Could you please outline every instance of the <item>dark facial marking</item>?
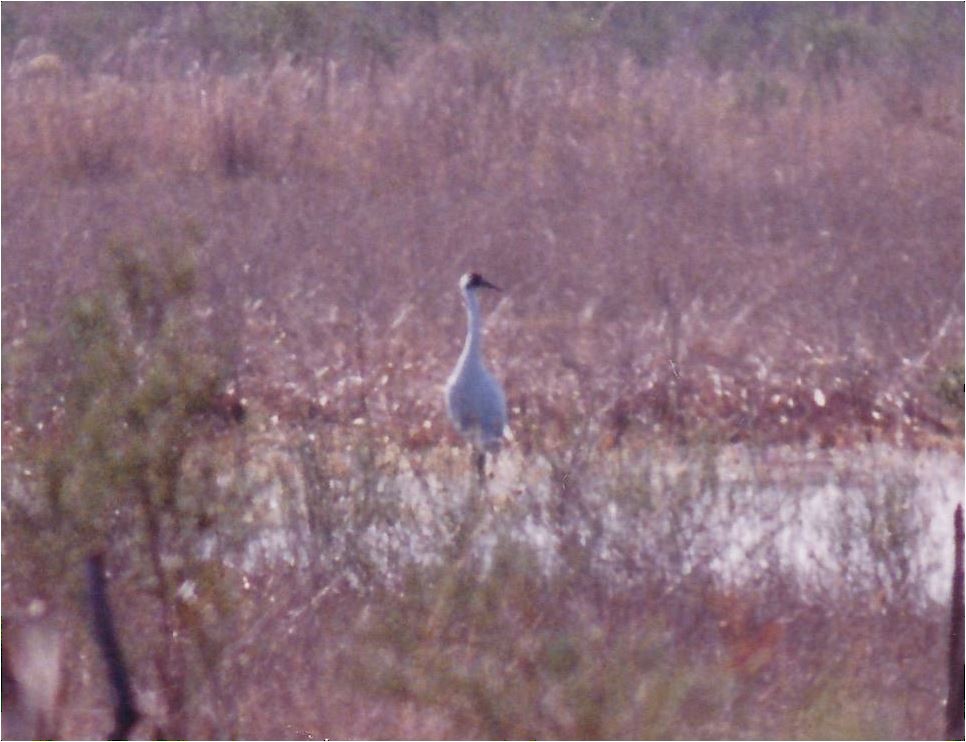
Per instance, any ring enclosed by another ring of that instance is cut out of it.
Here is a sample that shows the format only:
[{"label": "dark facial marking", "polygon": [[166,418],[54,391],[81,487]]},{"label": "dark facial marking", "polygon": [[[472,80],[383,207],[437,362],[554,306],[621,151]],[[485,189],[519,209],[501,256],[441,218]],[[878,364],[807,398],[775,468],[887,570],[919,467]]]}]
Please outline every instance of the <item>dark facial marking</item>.
[{"label": "dark facial marking", "polygon": [[487,288],[497,290],[499,290],[499,288],[482,277],[482,275],[476,272],[468,273],[465,279],[465,288],[468,289],[473,290],[481,288]]}]

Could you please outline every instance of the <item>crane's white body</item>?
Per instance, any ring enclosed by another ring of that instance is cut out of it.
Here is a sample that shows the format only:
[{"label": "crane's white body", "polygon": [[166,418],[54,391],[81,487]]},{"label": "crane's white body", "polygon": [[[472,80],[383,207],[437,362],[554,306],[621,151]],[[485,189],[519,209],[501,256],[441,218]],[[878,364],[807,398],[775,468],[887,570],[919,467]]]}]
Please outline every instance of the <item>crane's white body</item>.
[{"label": "crane's white body", "polygon": [[478,452],[497,450],[504,435],[507,420],[505,395],[500,385],[485,367],[482,356],[482,336],[480,308],[476,292],[479,288],[496,288],[476,274],[466,274],[461,278],[460,285],[468,315],[468,330],[463,350],[446,386],[446,399],[449,416],[460,433],[470,441]]}]

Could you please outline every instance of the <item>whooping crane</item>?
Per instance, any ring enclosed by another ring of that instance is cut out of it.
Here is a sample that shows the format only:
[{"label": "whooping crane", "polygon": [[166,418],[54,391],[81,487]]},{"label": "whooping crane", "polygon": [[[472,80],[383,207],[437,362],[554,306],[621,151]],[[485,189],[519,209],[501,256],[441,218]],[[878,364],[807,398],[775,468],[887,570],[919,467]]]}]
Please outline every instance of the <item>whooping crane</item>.
[{"label": "whooping crane", "polygon": [[477,273],[467,273],[462,276],[459,283],[466,307],[468,318],[468,329],[463,349],[456,365],[448,380],[446,387],[446,400],[448,413],[458,431],[473,444],[474,459],[480,483],[484,481],[485,455],[487,451],[496,452],[499,448],[507,421],[505,395],[499,383],[486,369],[483,362],[481,344],[481,315],[476,290],[483,288],[500,290]]}]

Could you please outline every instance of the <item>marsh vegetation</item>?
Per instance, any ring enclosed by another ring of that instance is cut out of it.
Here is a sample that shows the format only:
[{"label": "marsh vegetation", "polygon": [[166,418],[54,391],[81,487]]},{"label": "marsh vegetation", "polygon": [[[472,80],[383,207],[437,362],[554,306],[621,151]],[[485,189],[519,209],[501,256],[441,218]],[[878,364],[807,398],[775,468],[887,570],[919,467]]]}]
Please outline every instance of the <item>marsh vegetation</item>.
[{"label": "marsh vegetation", "polygon": [[[63,735],[90,738],[110,729],[108,693],[82,604],[84,556],[102,550],[145,733],[182,737],[936,738],[942,734],[953,506],[963,500],[963,9],[960,4],[793,5],[308,5],[158,4],[105,10],[97,4],[3,5],[3,618],[46,617],[64,639]],[[441,390],[465,332],[455,280],[474,268],[506,289],[487,315],[487,354],[506,391],[514,442],[499,457],[482,499],[472,497],[469,457],[445,418]]]}]

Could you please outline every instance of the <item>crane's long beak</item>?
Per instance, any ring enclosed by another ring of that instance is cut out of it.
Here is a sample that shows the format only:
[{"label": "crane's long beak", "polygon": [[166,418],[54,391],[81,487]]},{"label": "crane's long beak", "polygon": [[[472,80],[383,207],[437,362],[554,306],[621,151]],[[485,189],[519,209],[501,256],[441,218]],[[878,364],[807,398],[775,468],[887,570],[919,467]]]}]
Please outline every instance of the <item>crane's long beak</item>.
[{"label": "crane's long beak", "polygon": [[483,278],[481,278],[478,285],[481,287],[489,288],[494,290],[501,291],[502,289]]}]

